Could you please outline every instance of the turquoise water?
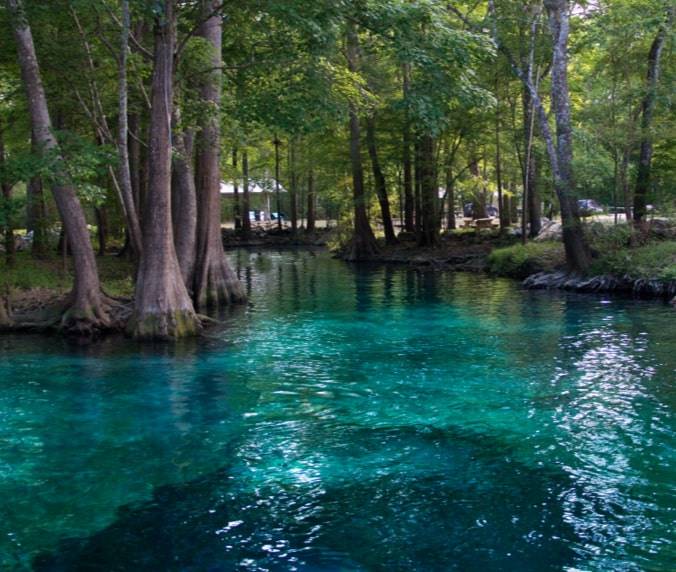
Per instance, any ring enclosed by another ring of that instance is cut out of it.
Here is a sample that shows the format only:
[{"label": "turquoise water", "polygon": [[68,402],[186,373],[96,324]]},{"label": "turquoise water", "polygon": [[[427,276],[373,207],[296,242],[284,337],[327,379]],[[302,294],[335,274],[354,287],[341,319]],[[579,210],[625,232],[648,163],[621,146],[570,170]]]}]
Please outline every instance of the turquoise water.
[{"label": "turquoise water", "polygon": [[226,317],[226,326],[205,340],[172,346],[140,346],[126,340],[107,340],[89,348],[69,345],[58,338],[0,337],[0,570],[301,570],[305,571],[400,570],[671,570],[676,560],[674,543],[676,427],[674,423],[676,352],[673,312],[661,304],[572,294],[521,291],[516,283],[466,274],[419,273],[400,269],[355,269],[320,253],[263,254],[238,252],[232,255],[252,303]]}]

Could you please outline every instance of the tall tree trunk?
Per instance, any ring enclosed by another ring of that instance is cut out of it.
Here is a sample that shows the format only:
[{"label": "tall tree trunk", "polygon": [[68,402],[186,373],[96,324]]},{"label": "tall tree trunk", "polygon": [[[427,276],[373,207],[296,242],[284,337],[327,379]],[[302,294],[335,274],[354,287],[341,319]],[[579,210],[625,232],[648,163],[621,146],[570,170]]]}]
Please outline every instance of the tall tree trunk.
[{"label": "tall tree trunk", "polygon": [[181,274],[174,246],[171,213],[171,125],[173,94],[173,63],[175,18],[174,9],[174,0],[164,0],[159,6],[155,17],[154,36],[154,47],[149,146],[149,186],[144,207],[143,248],[139,266],[135,296],[135,308],[129,326],[130,332],[138,339],[171,339],[195,334],[199,329],[200,325]]},{"label": "tall tree trunk", "polygon": [[631,221],[633,217],[631,192],[628,173],[629,173],[629,165],[631,153],[631,146],[626,145],[623,151],[622,157],[619,168],[619,175],[622,192],[623,205],[625,214],[625,218],[627,222]]},{"label": "tall tree trunk", "polygon": [[39,259],[47,256],[49,247],[47,237],[46,227],[47,225],[45,204],[43,191],[42,180],[38,175],[30,179],[27,184],[27,229],[33,233],[33,237],[31,249],[31,254],[33,258]]},{"label": "tall tree trunk", "polygon": [[99,247],[98,248],[98,256],[105,256],[107,243],[108,229],[108,225],[107,214],[104,206],[95,208],[95,213],[97,224],[97,235]]},{"label": "tall tree trunk", "polygon": [[141,190],[142,184],[141,177],[142,173],[141,160],[142,156],[140,138],[141,134],[140,129],[140,117],[138,113],[131,113],[129,116],[128,128],[129,134],[128,140],[129,154],[129,162],[131,177],[131,185],[137,216],[140,220],[142,215],[141,210],[142,201],[141,198]]},{"label": "tall tree trunk", "polygon": [[194,174],[192,166],[193,144],[193,135],[190,130],[182,131],[179,108],[175,107],[172,120],[173,132],[172,175],[171,179],[172,197],[171,207],[175,249],[182,277],[189,293],[193,287],[192,280],[195,266],[196,250],[197,205]]},{"label": "tall tree trunk", "polygon": [[674,5],[670,4],[667,13],[666,21],[662,24],[652,44],[648,57],[648,69],[646,79],[646,93],[642,102],[641,135],[640,153],[635,187],[633,216],[635,224],[640,224],[646,215],[647,209],[647,196],[650,189],[651,179],[651,167],[653,150],[651,130],[652,126],[660,69],[661,58],[666,37],[673,21]]},{"label": "tall tree trunk", "polygon": [[316,202],[314,182],[314,173],[311,167],[308,173],[307,190],[307,213],[306,232],[309,233],[314,232],[316,219]]},{"label": "tall tree trunk", "polygon": [[538,235],[541,229],[541,211],[537,172],[537,158],[534,152],[534,145],[535,131],[534,116],[535,112],[529,90],[524,87],[522,94],[522,99],[524,123],[524,166],[523,170],[524,182],[524,198],[523,205],[524,229],[529,230],[528,235],[532,238]]},{"label": "tall tree trunk", "polygon": [[249,182],[249,174],[248,151],[245,147],[242,151],[242,174],[243,182],[242,207],[244,214],[242,221],[242,233],[245,238],[248,238],[251,232],[250,205]]},{"label": "tall tree trunk", "polygon": [[56,139],[53,133],[45,94],[41,79],[31,31],[21,0],[5,0],[12,18],[13,30],[17,45],[22,78],[26,89],[33,132],[41,152],[54,153],[56,157],[55,169],[56,181],[52,187],[55,201],[66,230],[75,260],[75,282],[66,308],[61,319],[61,329],[67,333],[89,335],[100,329],[108,326],[109,320],[101,293],[98,272],[84,212],[73,187],[69,182]]},{"label": "tall tree trunk", "polygon": [[[415,223],[414,219],[415,203],[413,185],[413,179],[411,153],[411,130],[407,112],[406,115],[403,136],[403,175],[404,197],[404,230],[411,233],[415,232]],[[405,64],[403,67],[403,95],[406,100],[410,87],[410,73],[409,66]]]},{"label": "tall tree trunk", "polygon": [[[495,125],[495,138],[496,148],[495,165],[498,199],[499,219],[500,229],[505,229],[510,225],[503,207],[503,192],[502,169],[501,147],[500,132],[501,127],[500,118],[500,113],[499,100],[496,108]],[[496,94],[497,92],[497,79],[496,81]]]},{"label": "tall tree trunk", "polygon": [[[276,135],[273,142],[275,149],[275,192],[277,216],[277,224],[278,230],[282,231],[281,200],[280,177],[280,149],[281,142]],[[250,217],[249,216],[248,212],[246,212],[246,218]],[[247,205],[248,203],[248,197],[247,199]]]},{"label": "tall tree trunk", "polygon": [[[15,241],[11,218],[12,185],[9,181],[3,180],[1,187],[3,200],[5,204],[5,212],[6,216],[4,234],[5,259],[7,266],[13,266],[15,262]],[[5,126],[0,123],[0,167],[4,168],[6,160],[5,148],[4,139],[5,141],[4,132]]]},{"label": "tall tree trunk", "polygon": [[297,234],[298,224],[298,177],[296,169],[296,141],[293,139],[289,141],[289,160],[290,182],[290,208],[291,230],[293,235]]},{"label": "tall tree trunk", "polygon": [[238,154],[236,146],[232,151],[232,165],[235,172],[233,187],[234,193],[233,202],[234,200],[233,209],[234,225],[235,231],[241,230],[242,226],[241,209],[239,193],[238,176],[237,178],[236,172],[238,164]]},{"label": "tall tree trunk", "polygon": [[455,181],[453,176],[452,165],[447,164],[446,169],[445,188],[447,204],[447,229],[451,230],[456,229],[457,226],[455,214],[455,195],[454,191]]},{"label": "tall tree trunk", "polygon": [[423,169],[422,150],[419,136],[416,137],[413,144],[414,170],[414,227],[417,238],[420,240],[420,234],[422,226],[422,219],[421,221],[422,209],[421,194]]},{"label": "tall tree trunk", "polygon": [[[366,208],[366,197],[364,183],[364,175],[361,152],[361,133],[357,105],[351,101],[349,109],[350,150],[353,184],[354,227],[352,240],[345,259],[356,261],[368,259],[378,253],[379,248],[368,219]],[[354,73],[359,72],[359,41],[356,27],[352,21],[348,21],[346,25],[347,61],[349,70]]]},{"label": "tall tree trunk", "polygon": [[473,196],[472,211],[472,218],[477,219],[486,218],[485,189],[485,181],[481,174],[479,166],[479,157],[474,153],[469,165],[469,170],[474,179],[474,184],[475,188]]},{"label": "tall tree trunk", "polygon": [[386,243],[390,245],[398,243],[393,226],[385,177],[382,171],[378,155],[376,143],[376,134],[375,117],[372,115],[368,115],[366,120],[367,130],[367,135],[366,137],[368,150],[371,161],[376,193],[380,206]]},{"label": "tall tree trunk", "polygon": [[120,50],[118,60],[118,130],[117,143],[119,160],[118,171],[118,177],[123,206],[126,217],[127,227],[130,243],[134,257],[139,258],[142,251],[142,235],[133,190],[129,155],[128,100],[127,60],[130,26],[130,12],[128,0],[122,0],[122,24],[120,40]]},{"label": "tall tree trunk", "polygon": [[245,292],[229,264],[224,252],[221,228],[220,180],[220,122],[217,114],[220,109],[221,100],[222,62],[221,50],[222,42],[222,16],[219,12],[219,7],[223,4],[218,0],[201,0],[202,13],[206,18],[200,27],[199,34],[211,47],[210,70],[205,76],[201,89],[201,97],[214,111],[214,115],[205,117],[202,123],[198,146],[197,167],[197,207],[198,215],[197,258],[195,270],[193,295],[196,308],[214,309],[245,300]]},{"label": "tall tree trunk", "polygon": [[433,136],[425,134],[420,139],[421,174],[420,181],[421,209],[421,226],[419,234],[419,244],[422,246],[432,246],[437,244],[438,240],[437,210],[438,196],[438,191],[436,183],[436,165],[434,149],[435,148]]},{"label": "tall tree trunk", "polygon": [[[555,178],[555,188],[560,201],[564,244],[567,262],[571,270],[584,273],[588,269],[591,262],[590,254],[578,213],[572,165],[573,155],[571,113],[567,68],[568,64],[569,8],[569,0],[545,0],[545,6],[548,12],[550,29],[553,41],[551,92],[552,104],[556,122],[556,135],[557,141],[556,150],[557,168],[553,169]],[[541,129],[547,121],[543,109],[540,105]]]}]

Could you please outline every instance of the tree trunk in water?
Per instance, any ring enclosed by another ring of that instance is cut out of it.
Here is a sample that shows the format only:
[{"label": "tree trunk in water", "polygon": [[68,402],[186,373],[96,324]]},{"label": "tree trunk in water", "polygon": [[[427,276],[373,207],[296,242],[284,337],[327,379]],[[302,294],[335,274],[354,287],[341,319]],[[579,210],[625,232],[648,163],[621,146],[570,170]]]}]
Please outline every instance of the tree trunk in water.
[{"label": "tree trunk in water", "polygon": [[366,137],[368,150],[371,161],[376,193],[380,206],[386,243],[390,245],[398,243],[393,226],[385,177],[381,168],[377,151],[375,119],[371,114],[366,119],[367,125],[367,135]]},{"label": "tree trunk in water", "polygon": [[[197,308],[216,309],[245,300],[245,292],[229,264],[224,252],[221,229],[220,176],[220,121],[218,116],[208,116],[203,120],[199,138],[197,162],[197,204],[198,216],[197,257],[194,284],[194,301]],[[213,109],[215,115],[220,110],[222,74],[221,70],[222,16],[219,12],[220,0],[201,0],[202,15],[208,16],[201,26],[199,34],[211,47],[210,71],[205,76],[201,89],[201,98]]]},{"label": "tree trunk in water", "polygon": [[56,154],[56,181],[52,187],[55,201],[66,230],[75,260],[75,282],[66,308],[61,319],[61,328],[64,332],[79,335],[90,335],[100,329],[107,327],[109,322],[100,288],[98,272],[84,212],[73,187],[69,184],[56,139],[53,134],[46,98],[40,75],[39,67],[35,52],[32,35],[21,0],[5,0],[13,21],[13,30],[17,45],[22,78],[26,89],[33,132],[36,143],[42,152],[51,152]]},{"label": "tree trunk in water", "polygon": [[[241,230],[242,226],[241,210],[240,205],[239,188],[237,175],[235,174],[233,185],[234,194],[233,201],[234,201],[233,208],[234,227],[236,231]],[[238,164],[238,156],[237,149],[233,147],[232,156],[232,162],[233,170],[236,172]]]},{"label": "tree trunk in water", "polygon": [[634,204],[633,215],[634,221],[638,226],[643,220],[647,211],[647,196],[650,189],[651,179],[651,167],[653,151],[652,138],[650,131],[652,126],[657,89],[659,79],[661,58],[666,37],[673,20],[674,7],[672,3],[668,8],[666,21],[662,24],[652,44],[648,57],[648,70],[646,80],[646,86],[647,90],[642,103],[641,134],[640,152],[634,196]]},{"label": "tree trunk in water", "polygon": [[[415,203],[413,187],[413,179],[411,155],[411,134],[410,123],[406,117],[403,136],[403,175],[404,197],[404,230],[411,233],[415,232],[415,224],[414,219]],[[403,75],[404,79],[403,86],[404,98],[408,97],[410,79],[409,78],[410,71],[407,65],[403,65]]]},{"label": "tree trunk in water", "polygon": [[193,134],[189,131],[181,132],[180,119],[180,112],[177,107],[174,111],[172,122],[174,130],[173,134],[172,173],[171,181],[172,197],[172,222],[174,237],[174,245],[182,277],[189,293],[193,286],[193,274],[195,266],[196,246],[197,211],[195,180],[192,166]]},{"label": "tree trunk in water", "polygon": [[129,155],[128,103],[127,66],[128,42],[130,30],[130,13],[128,0],[122,0],[122,25],[120,49],[118,61],[118,133],[117,142],[119,162],[118,171],[118,178],[129,238],[133,256],[138,259],[142,251],[142,235],[133,191]]},{"label": "tree trunk in water", "polygon": [[[5,211],[7,216],[5,222],[4,236],[5,258],[7,266],[13,266],[15,262],[15,241],[11,218],[12,185],[7,181],[3,181],[1,185],[2,189],[2,196],[5,203]],[[5,126],[0,124],[0,167],[5,168],[6,154],[5,156],[4,133]]]},{"label": "tree trunk in water", "polygon": [[[557,143],[555,153],[556,160],[553,168],[556,192],[560,202],[563,231],[563,239],[567,263],[571,271],[585,273],[591,262],[590,254],[578,213],[577,202],[574,193],[575,188],[573,178],[572,162],[573,156],[571,114],[567,72],[568,60],[567,50],[569,31],[569,0],[545,0],[545,6],[548,12],[550,29],[553,41],[551,91],[552,105],[556,121],[556,135]],[[539,109],[541,131],[549,130],[544,109],[540,104]],[[549,140],[548,145],[553,148]]]},{"label": "tree trunk in water", "polygon": [[242,168],[243,182],[242,205],[244,216],[242,220],[242,233],[245,238],[249,237],[251,230],[250,207],[249,182],[249,175],[248,152],[245,147],[242,152]]},{"label": "tree trunk in water", "polygon": [[316,208],[316,201],[314,183],[314,173],[311,168],[308,173],[307,192],[307,213],[306,232],[309,233],[314,232],[315,228]]},{"label": "tree trunk in water", "polygon": [[419,244],[422,246],[432,246],[436,245],[438,241],[437,208],[438,199],[437,195],[435,155],[434,150],[434,139],[429,135],[423,135],[420,140],[420,156],[421,160],[420,164],[421,170],[420,184],[421,206],[421,215],[420,219],[421,225],[419,233]]},{"label": "tree trunk in water", "polygon": [[139,266],[135,296],[135,309],[128,327],[133,336],[139,339],[171,339],[196,334],[200,325],[181,274],[174,246],[171,213],[171,127],[173,88],[174,17],[174,0],[164,0],[161,5],[161,13],[155,15],[154,47],[149,144],[149,186],[144,207],[143,250]]},{"label": "tree trunk in water", "polygon": [[[349,108],[350,150],[353,184],[354,218],[354,233],[345,259],[356,261],[369,259],[378,253],[379,248],[368,219],[366,208],[366,199],[364,183],[364,175],[361,152],[361,134],[356,103],[351,102]],[[354,73],[359,71],[359,41],[354,22],[348,21],[346,33],[347,45],[347,60],[349,70]]]}]

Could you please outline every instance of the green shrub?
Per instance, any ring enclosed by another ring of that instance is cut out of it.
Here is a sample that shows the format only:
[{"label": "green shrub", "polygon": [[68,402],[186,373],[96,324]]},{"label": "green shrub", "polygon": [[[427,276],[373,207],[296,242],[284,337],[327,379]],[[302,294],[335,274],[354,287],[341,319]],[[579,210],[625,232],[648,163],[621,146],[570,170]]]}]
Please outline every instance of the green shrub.
[{"label": "green shrub", "polygon": [[621,276],[627,275],[633,278],[652,278],[666,280],[676,280],[676,241],[656,241],[640,247],[618,249],[600,254],[598,258],[594,261],[590,270],[592,274],[611,274]]},{"label": "green shrub", "polygon": [[565,254],[561,242],[547,242],[531,242],[524,245],[520,244],[493,250],[488,259],[489,271],[495,274],[517,278],[524,278],[532,274],[543,271],[553,271],[565,265]]}]

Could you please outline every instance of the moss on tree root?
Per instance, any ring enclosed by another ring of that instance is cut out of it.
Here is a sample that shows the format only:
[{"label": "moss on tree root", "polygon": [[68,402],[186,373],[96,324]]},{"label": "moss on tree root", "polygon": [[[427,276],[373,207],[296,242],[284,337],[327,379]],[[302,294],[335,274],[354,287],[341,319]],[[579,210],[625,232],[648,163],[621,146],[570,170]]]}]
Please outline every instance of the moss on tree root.
[{"label": "moss on tree root", "polygon": [[153,313],[149,313],[141,316],[133,316],[127,326],[127,333],[139,340],[171,340],[194,336],[200,333],[202,327],[199,319],[195,313],[189,310],[177,310]]}]

